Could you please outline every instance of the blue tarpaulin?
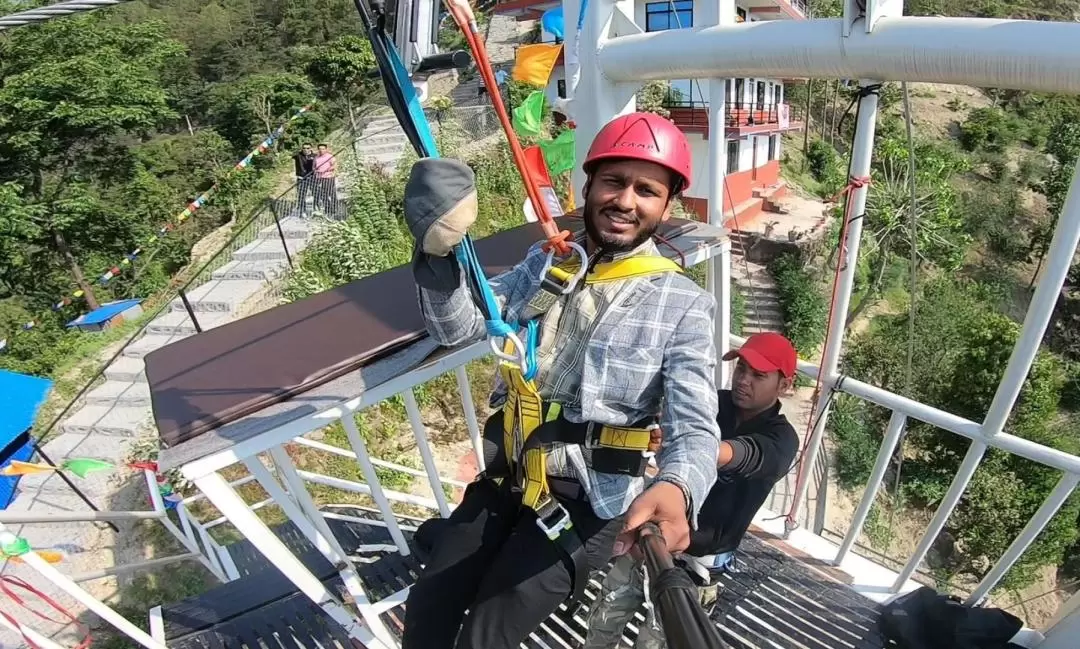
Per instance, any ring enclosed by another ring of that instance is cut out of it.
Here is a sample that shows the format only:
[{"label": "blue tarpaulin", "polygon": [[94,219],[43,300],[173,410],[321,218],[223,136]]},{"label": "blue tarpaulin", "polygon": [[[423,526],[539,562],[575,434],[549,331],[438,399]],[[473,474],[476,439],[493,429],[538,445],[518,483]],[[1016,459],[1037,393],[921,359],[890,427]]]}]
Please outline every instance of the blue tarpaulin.
[{"label": "blue tarpaulin", "polygon": [[118,315],[141,303],[142,299],[130,299],[109,303],[104,305],[67,323],[67,327],[101,324],[110,321]]},{"label": "blue tarpaulin", "polygon": [[[33,453],[28,432],[32,426],[52,384],[50,380],[12,372],[0,370],[0,433],[0,469],[12,460],[28,461]],[[0,509],[6,508],[11,501],[19,478],[0,476]]]}]

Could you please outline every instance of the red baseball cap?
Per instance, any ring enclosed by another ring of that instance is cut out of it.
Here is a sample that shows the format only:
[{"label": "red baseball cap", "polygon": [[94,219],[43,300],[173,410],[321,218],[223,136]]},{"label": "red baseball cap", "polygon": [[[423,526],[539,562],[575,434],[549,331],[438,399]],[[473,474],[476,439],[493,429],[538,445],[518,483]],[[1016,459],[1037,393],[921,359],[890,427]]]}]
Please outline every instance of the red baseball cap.
[{"label": "red baseball cap", "polygon": [[797,354],[791,342],[784,336],[778,333],[770,332],[755,333],[747,339],[741,348],[730,351],[724,355],[723,360],[728,361],[740,358],[754,369],[760,372],[766,372],[779,371],[786,378],[794,377],[797,367]]}]

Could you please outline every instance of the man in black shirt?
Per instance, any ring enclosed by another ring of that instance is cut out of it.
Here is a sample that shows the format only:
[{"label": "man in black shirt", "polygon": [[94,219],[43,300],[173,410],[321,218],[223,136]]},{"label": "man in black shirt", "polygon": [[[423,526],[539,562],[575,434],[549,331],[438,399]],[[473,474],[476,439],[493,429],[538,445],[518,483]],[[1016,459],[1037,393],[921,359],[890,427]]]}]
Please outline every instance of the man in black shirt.
[{"label": "man in black shirt", "polygon": [[304,142],[300,152],[294,155],[294,173],[296,178],[297,192],[297,212],[301,217],[305,217],[305,204],[307,196],[314,184],[314,176],[315,155],[312,144]]},{"label": "man in black shirt", "polygon": [[[794,429],[782,413],[779,396],[791,388],[796,370],[797,354],[786,337],[776,333],[761,333],[750,336],[742,347],[725,355],[724,361],[737,360],[732,380],[732,389],[720,391],[718,416],[722,437],[718,460],[718,477],[699,513],[697,529],[692,531],[690,546],[678,560],[701,587],[702,604],[707,605],[716,597],[715,579],[733,566],[735,550],[776,482],[788,472],[798,451],[799,439]],[[625,626],[645,600],[643,568],[639,562],[628,554],[619,557],[603,582],[602,593],[590,612],[584,649],[614,649],[618,644]],[[658,649],[666,645],[658,621],[649,608],[648,618],[639,630],[634,649]]]}]

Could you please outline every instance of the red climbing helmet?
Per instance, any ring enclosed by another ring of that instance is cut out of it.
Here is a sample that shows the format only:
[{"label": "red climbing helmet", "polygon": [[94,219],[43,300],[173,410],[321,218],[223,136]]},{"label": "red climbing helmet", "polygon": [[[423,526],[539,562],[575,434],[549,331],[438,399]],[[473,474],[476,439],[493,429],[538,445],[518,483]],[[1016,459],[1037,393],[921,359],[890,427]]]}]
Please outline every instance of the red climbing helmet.
[{"label": "red climbing helmet", "polygon": [[616,117],[603,127],[592,142],[583,166],[586,173],[591,173],[592,167],[599,161],[611,159],[631,159],[653,162],[674,172],[682,181],[676,192],[686,190],[691,184],[691,156],[689,144],[684,134],[673,122],[654,113],[636,112]]}]

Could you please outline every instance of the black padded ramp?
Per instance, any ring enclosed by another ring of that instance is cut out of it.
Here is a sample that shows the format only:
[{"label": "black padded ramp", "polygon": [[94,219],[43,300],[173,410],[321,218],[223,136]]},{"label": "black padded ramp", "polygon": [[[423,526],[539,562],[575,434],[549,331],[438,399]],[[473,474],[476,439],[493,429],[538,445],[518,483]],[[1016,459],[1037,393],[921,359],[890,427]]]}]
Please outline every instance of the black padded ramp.
[{"label": "black padded ramp", "polygon": [[[165,445],[174,445],[345,374],[425,335],[410,266],[405,265],[208,330],[151,352],[145,359],[147,380],[151,388],[153,410],[160,436]],[[526,225],[477,241],[478,254],[489,274],[498,274],[518,263],[539,237],[538,227]]]}]

